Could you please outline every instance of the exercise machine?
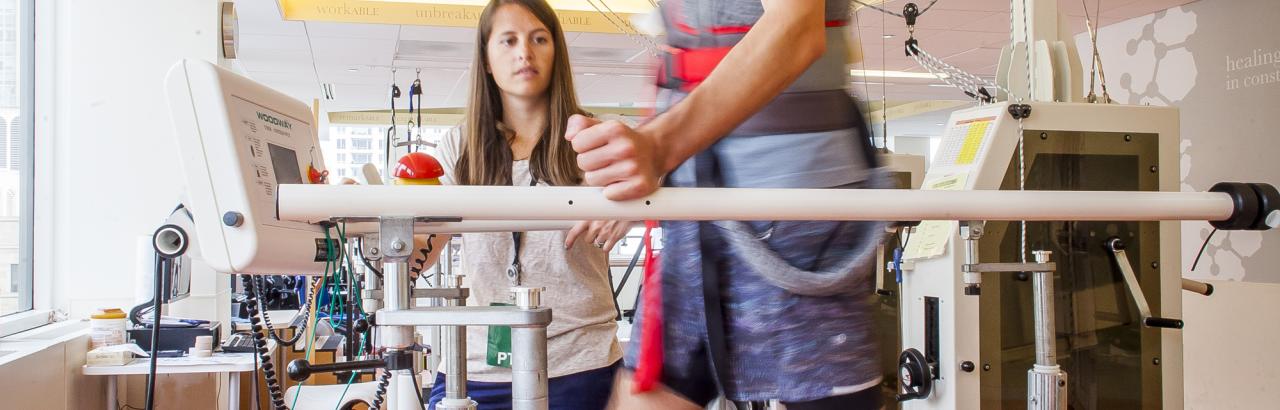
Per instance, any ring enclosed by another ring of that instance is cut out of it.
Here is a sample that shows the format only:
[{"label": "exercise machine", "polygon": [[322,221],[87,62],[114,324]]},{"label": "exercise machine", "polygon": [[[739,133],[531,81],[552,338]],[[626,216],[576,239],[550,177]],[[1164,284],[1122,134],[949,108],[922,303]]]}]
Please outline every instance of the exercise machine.
[{"label": "exercise machine", "polygon": [[[1092,107],[1074,104],[992,105],[964,114],[986,122],[980,137],[973,137],[975,121],[943,145],[959,138],[958,154],[939,155],[921,190],[858,190],[665,188],[637,201],[609,201],[596,188],[459,186],[325,185],[302,177],[322,168],[310,111],[305,105],[244,78],[203,62],[183,61],[169,73],[169,93],[191,199],[190,207],[205,258],[219,272],[260,274],[319,274],[351,246],[325,234],[335,224],[346,224],[346,234],[364,243],[361,251],[380,266],[381,284],[372,326],[382,355],[380,359],[298,368],[298,372],[385,368],[389,409],[420,408],[413,353],[418,347],[413,326],[442,326],[447,397],[440,408],[473,408],[465,389],[465,325],[503,325],[513,327],[513,408],[547,409],[546,330],[552,311],[540,305],[540,289],[512,287],[517,306],[464,306],[467,292],[457,275],[448,276],[438,288],[412,289],[407,273],[414,233],[564,229],[581,219],[740,220],[860,220],[923,221],[907,254],[942,253],[917,259],[903,277],[903,344],[925,353],[912,359],[935,367],[919,377],[935,381],[931,391],[907,405],[943,408],[975,408],[983,384],[1004,382],[964,371],[963,360],[977,360],[981,344],[978,295],[998,295],[994,281],[981,282],[977,272],[1032,271],[1038,301],[1034,323],[1044,332],[1053,333],[1053,292],[1048,275],[1070,259],[1039,252],[1040,259],[1015,266],[983,265],[976,257],[964,259],[979,248],[966,246],[980,222],[987,237],[1000,237],[1000,222],[1139,221],[1111,231],[1133,252],[1177,261],[1175,252],[1126,236],[1146,225],[1163,226],[1179,220],[1208,220],[1225,229],[1268,229],[1280,224],[1280,194],[1266,184],[1227,184],[1204,193],[1160,192],[1177,174],[1154,170],[1140,176],[1148,185],[1115,189],[994,190],[1009,177],[1003,171],[1013,154],[1009,130],[1043,130],[1046,139],[1067,138],[1084,123],[1097,124],[1092,133],[1116,133],[1117,138],[1176,138],[1176,112],[1138,107]],[[1143,275],[1159,313],[1175,317],[1177,286]],[[1166,338],[1155,343],[1170,368],[1157,370],[1169,387],[1180,383],[1176,335],[1161,334]],[[1032,375],[1038,387],[1043,379],[1064,390],[1066,378],[1036,367]],[[1037,408],[1055,408],[1051,392],[1029,397]],[[1177,159],[1169,148],[1159,148],[1156,167]],[[963,166],[969,166],[965,177],[932,173]],[[442,306],[415,306],[414,298],[437,298]],[[918,294],[938,298],[932,308],[912,300]],[[1131,127],[1152,118],[1160,120],[1155,130]],[[1057,250],[1046,241],[1030,243],[1037,252]],[[1035,338],[1036,350],[1052,344],[1053,337]],[[1054,366],[1051,345],[1042,366]],[[1176,235],[1176,229],[1162,229],[1152,236]],[[511,198],[520,198],[521,207],[510,207]],[[1179,404],[1165,396],[1163,406]],[[964,230],[966,241],[953,240]]]}]

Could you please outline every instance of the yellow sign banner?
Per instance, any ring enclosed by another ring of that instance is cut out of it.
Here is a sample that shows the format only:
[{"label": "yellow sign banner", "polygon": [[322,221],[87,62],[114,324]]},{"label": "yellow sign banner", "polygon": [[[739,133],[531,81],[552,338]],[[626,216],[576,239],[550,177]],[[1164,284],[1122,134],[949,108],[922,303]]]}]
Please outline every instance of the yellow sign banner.
[{"label": "yellow sign banner", "polygon": [[[341,0],[278,0],[284,20],[410,25],[454,27],[477,27],[483,7],[478,5],[429,3],[393,1]],[[592,11],[556,9],[556,12],[566,32],[580,32],[625,34],[635,29],[629,24],[633,13],[616,13]]]},{"label": "yellow sign banner", "polygon": [[[391,112],[387,110],[374,110],[370,111],[351,111],[331,112],[327,113],[329,124],[360,125],[386,125],[391,123]],[[423,110],[421,117],[423,126],[455,126],[461,124],[465,111],[461,108],[435,108]],[[635,118],[642,118],[648,115],[649,110],[641,108],[615,107],[584,107],[585,110],[598,117],[609,116],[619,116]],[[404,110],[396,110],[395,118],[398,126],[405,126],[409,120],[417,121],[418,115]]]}]

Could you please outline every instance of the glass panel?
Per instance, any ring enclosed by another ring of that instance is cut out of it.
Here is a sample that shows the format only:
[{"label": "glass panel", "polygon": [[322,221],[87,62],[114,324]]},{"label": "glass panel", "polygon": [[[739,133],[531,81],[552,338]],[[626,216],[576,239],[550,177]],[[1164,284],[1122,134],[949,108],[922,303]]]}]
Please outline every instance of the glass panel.
[{"label": "glass panel", "polygon": [[[1031,222],[1026,225],[1026,251],[1050,250],[1057,265],[1054,296],[1058,363],[1068,374],[1069,406],[1075,409],[1160,408],[1160,368],[1156,365],[1160,347],[1159,331],[1141,328],[1138,314],[1112,255],[1103,247],[1106,240],[1117,236],[1128,244],[1128,255],[1153,311],[1159,312],[1159,271],[1156,263],[1160,242],[1158,222]],[[1147,134],[1053,132],[1026,131],[1026,190],[1158,191],[1157,135]],[[986,274],[981,299],[982,359],[993,368],[982,375],[982,408],[1026,408],[1027,371],[1033,365],[1035,353],[1031,282],[1026,274]],[[1023,250],[1020,223],[988,223],[979,251],[981,262],[1019,262]],[[1008,169],[1001,189],[1018,190],[1018,165],[1016,156]]]},{"label": "glass panel", "polygon": [[22,10],[31,3],[18,0],[0,0],[0,316],[30,310],[33,306],[33,298],[30,238],[31,226],[31,159],[29,123],[30,113],[30,75],[29,71],[30,63],[26,58],[33,38],[28,31],[33,28],[28,24],[29,10]]}]

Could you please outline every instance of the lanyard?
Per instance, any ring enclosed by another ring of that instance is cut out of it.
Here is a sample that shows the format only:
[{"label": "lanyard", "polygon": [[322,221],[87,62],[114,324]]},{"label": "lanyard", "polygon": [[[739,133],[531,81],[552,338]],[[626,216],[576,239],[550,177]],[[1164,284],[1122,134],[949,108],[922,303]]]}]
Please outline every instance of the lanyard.
[{"label": "lanyard", "polygon": [[[513,245],[512,260],[506,274],[511,287],[520,286],[522,270],[519,260],[520,250],[524,232],[512,232]],[[537,180],[532,175],[532,170],[530,170],[531,176],[530,186],[536,186]]]}]

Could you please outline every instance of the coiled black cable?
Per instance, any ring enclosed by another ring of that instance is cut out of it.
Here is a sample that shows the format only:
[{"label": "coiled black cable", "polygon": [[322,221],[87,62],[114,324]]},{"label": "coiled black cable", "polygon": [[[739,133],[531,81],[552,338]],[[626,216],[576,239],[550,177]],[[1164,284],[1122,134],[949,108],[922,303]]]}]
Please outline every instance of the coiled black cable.
[{"label": "coiled black cable", "polygon": [[379,379],[373,404],[372,403],[371,409],[380,409],[383,402],[386,396],[386,393],[391,379],[392,373],[389,369],[384,371]]},{"label": "coiled black cable", "polygon": [[247,305],[255,347],[260,358],[262,371],[268,387],[273,409],[279,410],[286,409],[282,390],[269,354],[260,315],[256,283],[250,275],[241,275],[243,284],[247,292],[251,295],[251,299]]},{"label": "coiled black cable", "polygon": [[[262,320],[269,336],[278,343],[284,346],[293,347],[301,338],[309,324],[304,320],[302,324],[292,338],[286,340],[279,337],[276,330],[273,326],[266,310],[262,305],[262,296],[259,286],[266,286],[260,283],[264,278],[258,278],[253,278],[254,285],[250,289],[246,289],[252,296],[250,303],[257,305],[258,309],[261,313]],[[313,298],[308,297],[308,302],[303,305],[303,309],[300,317],[309,317],[310,310],[312,307]]]}]

